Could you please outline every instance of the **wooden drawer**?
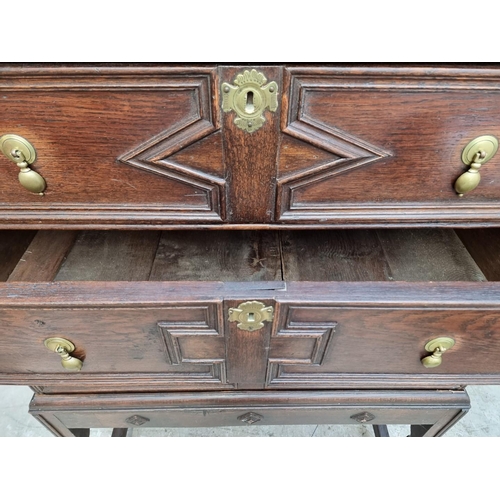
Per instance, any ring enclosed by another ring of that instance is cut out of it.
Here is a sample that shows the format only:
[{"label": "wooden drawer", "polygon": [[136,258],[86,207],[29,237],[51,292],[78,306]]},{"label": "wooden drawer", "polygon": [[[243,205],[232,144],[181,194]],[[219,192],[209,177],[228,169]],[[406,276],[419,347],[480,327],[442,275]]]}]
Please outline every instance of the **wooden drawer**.
[{"label": "wooden drawer", "polygon": [[[314,234],[306,232],[204,232],[196,233],[84,232],[71,235],[67,232],[3,233],[17,239],[18,266],[14,267],[12,254],[7,260],[9,281],[0,284],[0,382],[41,386],[46,393],[62,392],[158,391],[296,388],[456,388],[469,383],[495,383],[500,379],[500,285],[487,279],[453,230],[330,231]],[[256,300],[274,313],[255,328],[244,330],[231,311]],[[59,356],[45,348],[47,338],[65,338],[77,347],[72,356],[84,362],[80,372],[65,371]],[[443,357],[441,366],[426,368],[421,360],[432,354],[424,349],[430,339],[449,337],[456,343]],[[496,255],[493,230],[488,236],[489,248]],[[20,233],[33,241],[21,245]]]},{"label": "wooden drawer", "polygon": [[[46,181],[45,196],[33,196],[18,183],[18,167],[2,155],[0,166],[5,173],[0,201],[0,228],[164,228],[223,224],[232,227],[315,227],[477,225],[500,220],[500,153],[481,168],[482,183],[460,199],[452,185],[468,167],[462,162],[462,152],[469,142],[481,135],[500,137],[500,69],[493,66],[482,68],[441,67],[347,66],[209,66],[179,67],[155,65],[139,66],[1,66],[0,67],[2,105],[0,136],[16,133],[32,143],[38,155],[32,166]],[[252,68],[277,85],[276,104],[263,110],[264,124],[253,133],[240,129],[221,95],[242,75],[250,79]]]},{"label": "wooden drawer", "polygon": [[5,225],[40,224],[47,226],[122,226],[154,221],[158,223],[194,221],[198,223],[220,221],[223,216],[224,168],[222,161],[222,142],[219,131],[218,110],[213,103],[214,67],[121,67],[107,68],[71,67],[1,68],[2,114],[0,118],[0,135],[15,134],[23,137],[33,145],[38,156],[32,168],[45,178],[47,186],[43,196],[34,196],[18,183],[18,167],[2,155],[3,188],[0,197],[0,219]]},{"label": "wooden drawer", "polygon": [[477,224],[481,221],[498,219],[500,204],[500,155],[494,156],[481,170],[482,181],[476,189],[459,198],[454,188],[455,180],[468,168],[462,161],[462,152],[469,142],[480,136],[489,135],[500,138],[500,126],[497,119],[500,112],[500,82],[498,68],[480,69],[476,68],[326,67],[288,67],[285,71],[285,84],[290,93],[288,97],[278,180],[279,220],[288,223],[314,223],[348,225],[410,225],[417,224],[434,225],[443,221],[448,225]]},{"label": "wooden drawer", "polygon": [[71,435],[67,428],[93,427],[98,428],[196,427],[291,424],[353,424],[368,423],[372,425],[395,424],[434,424],[430,435],[440,435],[470,408],[468,395],[463,391],[325,391],[293,392],[289,391],[241,392],[224,393],[142,394],[57,396],[35,395],[30,405],[30,413],[55,432],[64,435]]}]

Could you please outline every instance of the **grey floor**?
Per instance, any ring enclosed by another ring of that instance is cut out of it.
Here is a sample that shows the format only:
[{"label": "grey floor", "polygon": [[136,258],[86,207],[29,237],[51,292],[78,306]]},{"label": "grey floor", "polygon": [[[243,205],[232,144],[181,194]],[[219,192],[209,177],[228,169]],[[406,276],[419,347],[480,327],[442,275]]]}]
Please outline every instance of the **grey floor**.
[{"label": "grey floor", "polygon": [[[372,426],[366,425],[351,425],[347,426],[323,425],[298,425],[294,426],[274,426],[202,428],[162,429],[134,429],[128,434],[135,437],[160,436],[196,437],[202,436],[223,437],[231,436],[294,437],[368,437],[373,436]],[[452,437],[463,437],[467,436],[484,437],[500,437],[500,386],[470,386],[467,390],[471,399],[472,409],[445,435]],[[53,435],[28,414],[28,405],[32,395],[31,389],[27,387],[7,386],[0,386],[0,437],[49,437]],[[408,426],[389,426],[390,436],[399,437],[406,436],[409,431]],[[93,429],[91,433],[92,437],[105,436],[110,436],[111,429]]]}]

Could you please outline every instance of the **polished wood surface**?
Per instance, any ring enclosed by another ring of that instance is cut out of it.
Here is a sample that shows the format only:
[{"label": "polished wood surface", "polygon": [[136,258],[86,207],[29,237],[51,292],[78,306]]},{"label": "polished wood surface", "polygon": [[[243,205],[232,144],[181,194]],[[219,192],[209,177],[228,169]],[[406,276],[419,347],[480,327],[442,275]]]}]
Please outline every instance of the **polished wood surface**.
[{"label": "polished wood surface", "polygon": [[115,224],[133,225],[137,222],[171,220],[220,221],[223,214],[224,169],[211,155],[207,166],[200,170],[170,157],[218,130],[218,108],[214,99],[215,67],[180,68],[170,67],[146,68],[80,67],[39,68],[3,66],[0,70],[3,111],[0,121],[0,135],[14,133],[30,140],[37,152],[37,159],[32,167],[46,179],[47,188],[43,196],[34,196],[23,188],[17,180],[18,168],[2,156],[0,162],[6,173],[6,179],[0,200],[0,219],[4,224],[19,225],[34,223],[65,226],[71,221],[74,225]]},{"label": "polished wood surface", "polygon": [[[481,168],[481,184],[461,199],[453,190],[454,180],[468,168],[461,161],[462,149],[475,137],[488,134],[500,137],[500,69],[498,65],[292,64],[279,63],[262,65],[76,64],[0,65],[1,134],[17,133],[33,143],[38,155],[32,167],[48,182],[44,196],[33,196],[18,183],[18,167],[2,156],[3,186],[0,196],[0,383],[31,385],[37,394],[30,411],[56,435],[88,435],[89,426],[113,426],[118,436],[135,425],[257,425],[265,423],[349,423],[365,421],[382,431],[387,423],[412,423],[411,435],[440,435],[467,411],[469,402],[451,395],[468,384],[500,384],[500,285],[499,281],[500,153]],[[221,85],[253,67],[278,84],[277,109],[264,111],[265,125],[251,134],[234,124],[235,113],[222,111]],[[256,331],[244,331],[229,319],[229,309],[247,301],[260,301],[273,308],[274,318]],[[42,345],[48,337],[64,337],[77,345],[73,355],[84,362],[81,372],[66,372],[59,356]],[[456,340],[439,367],[428,369],[421,364],[427,341],[444,335]]]},{"label": "polished wood surface", "polygon": [[[0,306],[3,316],[0,325],[0,379],[48,387],[58,381],[69,392],[84,391],[91,386],[95,392],[151,386],[163,390],[187,390],[211,387],[221,389],[372,387],[457,387],[466,383],[487,383],[500,377],[497,361],[500,347],[495,340],[495,332],[500,330],[500,284],[487,281],[457,235],[450,229],[295,232],[205,232],[194,238],[191,233],[170,232],[84,232],[70,235],[66,232],[39,232],[21,260],[20,269],[50,256],[62,266],[52,283],[26,283],[25,273],[14,271],[6,284],[0,284]],[[230,308],[248,300],[258,300],[274,308],[274,321],[258,331],[246,332],[227,320]],[[69,374],[62,368],[59,357],[42,346],[47,337],[62,337],[72,341],[85,365],[79,374]],[[451,336],[457,344],[445,354],[442,366],[429,370],[421,364],[427,341],[440,336]],[[51,244],[58,239],[60,252],[42,253],[42,242]]]},{"label": "polished wood surface", "polygon": [[285,88],[289,89],[282,116],[282,131],[307,144],[305,151],[309,152],[312,144],[319,151],[331,152],[330,158],[319,152],[315,161],[303,168],[294,168],[292,159],[282,166],[278,180],[279,220],[290,223],[294,221],[325,222],[342,225],[373,224],[406,224],[425,223],[434,226],[439,220],[450,224],[477,223],[498,218],[499,156],[494,158],[481,170],[482,181],[479,187],[462,198],[458,197],[453,188],[454,181],[467,169],[461,160],[462,149],[473,139],[484,134],[500,136],[500,129],[496,117],[500,110],[500,74],[498,68],[410,67],[374,66],[348,67],[286,67],[284,74]]},{"label": "polished wood surface", "polygon": [[[446,427],[470,408],[469,396],[463,391],[406,391],[303,391],[240,391],[221,394],[204,392],[175,394],[170,393],[107,395],[90,394],[74,396],[35,395],[30,407],[30,413],[47,425],[53,424],[61,435],[69,435],[67,427],[79,427],[87,425],[94,427],[146,428],[151,427],[193,427],[298,424],[357,424],[360,413],[370,413],[370,424],[436,424],[431,435],[440,434]],[[240,418],[253,411],[257,418],[250,425]]]},{"label": "polished wood surface", "polygon": [[32,142],[39,154],[33,166],[47,181],[46,195],[35,197],[19,185],[16,165],[2,157],[0,161],[6,172],[5,188],[0,197],[0,228],[152,228],[226,226],[236,228],[249,223],[257,227],[309,225],[319,227],[481,225],[500,221],[500,208],[497,185],[500,181],[499,154],[481,168],[482,183],[473,191],[459,199],[452,186],[466,168],[461,159],[462,150],[472,139],[485,134],[500,136],[497,117],[500,110],[500,69],[495,66],[481,67],[368,65],[360,66],[293,66],[278,64],[255,67],[278,84],[278,110],[265,112],[265,126],[250,135],[234,125],[234,114],[220,110],[220,86],[251,66],[210,66],[180,67],[160,65],[0,66],[0,90],[4,112],[0,120],[0,134],[17,133]]}]

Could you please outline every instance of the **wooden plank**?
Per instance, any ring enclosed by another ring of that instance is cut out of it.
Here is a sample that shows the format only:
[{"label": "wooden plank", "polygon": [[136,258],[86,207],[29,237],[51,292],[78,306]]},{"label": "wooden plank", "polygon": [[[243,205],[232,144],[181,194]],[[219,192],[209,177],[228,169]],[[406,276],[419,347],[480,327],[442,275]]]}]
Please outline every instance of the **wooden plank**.
[{"label": "wooden plank", "polygon": [[6,281],[32,240],[36,233],[36,231],[20,231],[4,230],[0,232],[0,282]]},{"label": "wooden plank", "polygon": [[75,241],[77,235],[77,231],[39,231],[35,236],[15,268],[9,277],[8,281],[29,282],[52,281],[65,257],[72,247]]},{"label": "wooden plank", "polygon": [[225,231],[221,232],[207,231],[203,232],[195,231],[167,231],[162,234],[150,277],[151,281],[263,281],[281,280],[281,266],[279,252],[279,240],[276,232],[252,231]]},{"label": "wooden plank", "polygon": [[455,230],[458,236],[469,252],[488,280],[493,281],[500,281],[500,230],[496,228],[480,228],[476,229],[469,229]]},{"label": "wooden plank", "polygon": [[377,231],[381,243],[391,271],[391,279],[399,281],[486,281],[486,279],[454,231],[450,229],[417,229],[399,230],[387,229]]},{"label": "wooden plank", "polygon": [[337,230],[335,231],[298,231],[282,233],[281,244],[283,258],[284,280],[289,281],[385,281],[390,279],[390,272],[380,243],[374,231],[358,230]]},{"label": "wooden plank", "polygon": [[60,281],[143,281],[148,280],[160,235],[158,231],[143,232],[125,231],[87,231],[80,233],[73,249],[62,266],[55,280]]}]

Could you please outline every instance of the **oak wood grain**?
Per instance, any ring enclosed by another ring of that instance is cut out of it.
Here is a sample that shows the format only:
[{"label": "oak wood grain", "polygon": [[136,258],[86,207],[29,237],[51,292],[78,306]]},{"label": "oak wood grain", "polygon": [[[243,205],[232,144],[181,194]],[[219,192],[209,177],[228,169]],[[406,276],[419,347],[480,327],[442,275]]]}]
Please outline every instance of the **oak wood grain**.
[{"label": "oak wood grain", "polygon": [[[454,419],[456,415],[470,409],[470,400],[464,391],[321,391],[229,391],[222,394],[202,392],[178,394],[172,393],[144,394],[104,395],[93,394],[63,397],[59,396],[36,395],[30,406],[30,414],[40,417],[57,417],[63,426],[74,427],[88,425],[95,427],[185,427],[236,425],[248,425],[237,418],[252,411],[262,418],[253,425],[294,424],[300,423],[333,424],[356,424],[355,415],[363,411],[373,413],[375,423],[425,424],[441,422],[436,432]],[[130,424],[130,417],[141,417],[136,425]],[[59,434],[64,434],[63,429],[59,429]]]},{"label": "oak wood grain", "polygon": [[[101,220],[130,221],[137,218],[147,221],[157,218],[208,220],[221,220],[224,210],[224,180],[219,175],[223,166],[209,159],[205,170],[202,159],[213,149],[202,149],[195,166],[186,156],[187,164],[182,163],[180,157],[169,162],[169,157],[205,138],[219,128],[217,100],[213,99],[215,68],[164,67],[151,71],[135,67],[109,68],[90,68],[46,66],[31,69],[1,67],[2,80],[0,90],[4,112],[0,118],[0,134],[15,133],[24,137],[34,145],[38,157],[32,167],[45,178],[47,185],[45,196],[35,198],[19,184],[15,166],[4,157],[0,162],[6,166],[6,188],[0,197],[0,218],[12,216],[11,211],[17,209],[18,220],[44,222],[57,220],[78,223],[92,204],[93,217],[86,220],[91,223]],[[213,146],[221,150],[220,141]]]},{"label": "oak wood grain", "polygon": [[495,220],[494,209],[498,202],[496,185],[499,181],[498,169],[490,169],[482,185],[463,199],[458,198],[453,188],[454,181],[466,168],[461,159],[461,152],[469,141],[480,135],[500,133],[495,117],[499,110],[499,67],[486,68],[391,66],[318,66],[286,67],[284,73],[286,95],[282,120],[282,132],[304,142],[304,152],[309,144],[341,157],[336,161],[326,158],[306,171],[294,166],[293,158],[288,163],[288,169],[299,172],[290,182],[285,177],[278,179],[279,219],[284,222],[302,221],[357,225],[364,219],[366,223],[399,224],[404,218],[409,226],[421,219],[431,226],[441,222],[478,224],[480,220]]},{"label": "oak wood grain", "polygon": [[70,251],[77,237],[77,231],[39,231],[35,236],[10,276],[8,281],[30,282],[45,281],[52,281],[55,277],[62,263],[66,256]]},{"label": "oak wood grain", "polygon": [[281,240],[283,255],[284,279],[288,281],[385,281],[390,279],[390,270],[380,243],[374,231],[351,230],[347,231],[290,231],[281,233]]},{"label": "oak wood grain", "polygon": [[[234,124],[235,112],[224,113],[222,119],[222,130],[224,142],[224,156],[226,165],[228,220],[233,223],[242,222],[253,223],[273,221],[275,208],[275,187],[279,138],[280,107],[274,114],[267,109],[264,114],[266,121],[260,129],[252,133],[241,130]],[[256,69],[264,74],[268,82],[276,81],[281,90],[281,68],[277,66],[257,66]],[[236,67],[223,67],[219,69],[219,82],[233,83],[235,77],[246,68]]]},{"label": "oak wood grain", "polygon": [[391,229],[376,231],[382,245],[387,262],[391,272],[391,279],[405,281],[486,281],[485,277],[476,263],[453,230],[449,229],[412,229],[401,231]]},{"label": "oak wood grain", "polygon": [[167,231],[162,234],[149,279],[153,281],[176,281],[180,280],[195,281],[264,281],[281,280],[281,268],[278,233],[272,232],[240,231],[223,232]]},{"label": "oak wood grain", "polygon": [[92,231],[87,231],[80,233],[71,252],[61,267],[55,279],[57,281],[134,281],[148,280],[158,245],[160,233],[156,231],[145,232],[119,231],[110,232]]},{"label": "oak wood grain", "polygon": [[479,228],[475,229],[456,230],[457,234],[487,279],[491,281],[500,281],[500,230],[496,228]]},{"label": "oak wood grain", "polygon": [[18,263],[36,233],[35,231],[6,231],[0,231],[0,282],[6,281]]}]

